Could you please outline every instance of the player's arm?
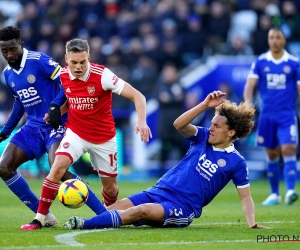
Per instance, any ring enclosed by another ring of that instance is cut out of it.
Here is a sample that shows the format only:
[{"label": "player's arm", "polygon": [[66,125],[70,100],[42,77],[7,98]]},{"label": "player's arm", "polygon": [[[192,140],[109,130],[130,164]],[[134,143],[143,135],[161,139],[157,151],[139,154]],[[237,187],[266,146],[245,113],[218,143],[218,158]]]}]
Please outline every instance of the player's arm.
[{"label": "player's arm", "polygon": [[298,95],[298,99],[300,96],[300,81],[297,85]]},{"label": "player's arm", "polygon": [[144,143],[149,141],[149,137],[152,138],[152,134],[151,131],[146,122],[146,100],[144,95],[136,89],[129,84],[129,83],[125,82],[122,90],[120,94],[122,96],[133,101],[134,102],[138,117],[138,121],[136,126],[135,129],[136,133],[140,132],[141,139]]},{"label": "player's arm", "polygon": [[[60,112],[61,116],[68,112],[68,102],[66,101],[60,108]],[[46,113],[43,119],[44,119],[47,124],[50,124],[50,120],[49,115],[50,114]]]},{"label": "player's arm", "polygon": [[244,89],[243,98],[244,96],[244,101],[250,104],[252,104],[253,97],[255,88],[256,88],[257,83],[258,79],[252,77],[248,77],[248,78],[245,85]]},{"label": "player's arm", "polygon": [[193,125],[191,123],[193,120],[203,112],[209,108],[212,108],[217,106],[224,102],[226,100],[222,99],[220,99],[226,95],[227,94],[220,91],[215,91],[207,95],[204,101],[200,103],[194,107],[184,113],[175,120],[173,124],[174,126],[181,135],[185,138],[187,138],[193,136],[196,132],[197,128]]},{"label": "player's arm", "polygon": [[60,78],[58,77],[53,81],[55,82],[61,86],[60,91],[57,95],[53,101],[52,99],[49,109],[48,113],[48,117],[47,121],[45,118],[46,116],[45,114],[44,120],[46,120],[46,122],[51,124],[51,125],[54,129],[58,129],[61,124],[62,126],[62,118],[61,116],[66,112],[62,113],[61,112],[61,106],[65,104],[66,100],[66,98],[63,87],[61,85]]},{"label": "player's arm", "polygon": [[244,215],[250,228],[259,228],[261,229],[266,228],[266,227],[259,225],[255,222],[254,207],[254,203],[252,197],[251,198],[250,186],[242,188],[237,188],[238,193],[241,200],[243,212],[244,212]]},{"label": "player's arm", "polygon": [[54,100],[51,101],[51,104],[57,104],[55,105],[62,106],[66,101],[66,97],[64,92],[64,88],[61,85],[60,79],[59,78],[54,80],[54,81],[58,83],[61,86],[60,91],[57,95]]},{"label": "player's arm", "polygon": [[8,138],[9,136],[18,124],[25,112],[25,110],[23,105],[19,99],[15,98],[15,100],[12,111],[6,123],[2,129],[1,132],[1,140],[0,142]]}]

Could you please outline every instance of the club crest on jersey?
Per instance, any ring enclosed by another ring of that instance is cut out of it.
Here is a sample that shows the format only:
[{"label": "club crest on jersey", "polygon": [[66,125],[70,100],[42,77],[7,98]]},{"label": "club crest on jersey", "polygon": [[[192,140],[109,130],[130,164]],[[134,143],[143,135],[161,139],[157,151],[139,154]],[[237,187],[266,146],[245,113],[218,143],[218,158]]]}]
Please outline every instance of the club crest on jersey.
[{"label": "club crest on jersey", "polygon": [[15,87],[15,85],[13,81],[11,86],[14,87]]},{"label": "club crest on jersey", "polygon": [[28,74],[27,81],[32,84],[33,83],[36,81],[36,77],[34,75],[30,74],[29,76]]},{"label": "club crest on jersey", "polygon": [[264,69],[264,72],[269,72],[270,70],[270,69],[267,65]]},{"label": "club crest on jersey", "polygon": [[291,68],[290,67],[286,65],[285,67],[284,65],[283,71],[287,74],[291,72]]},{"label": "club crest on jersey", "polygon": [[64,142],[66,143],[63,143],[63,147],[66,148],[68,148],[70,144],[68,142]]},{"label": "club crest on jersey", "polygon": [[93,86],[89,86],[87,87],[87,91],[90,95],[94,95],[95,91],[95,87]]},{"label": "club crest on jersey", "polygon": [[226,165],[226,161],[223,159],[219,159],[217,162],[218,166],[223,167],[227,166]]}]

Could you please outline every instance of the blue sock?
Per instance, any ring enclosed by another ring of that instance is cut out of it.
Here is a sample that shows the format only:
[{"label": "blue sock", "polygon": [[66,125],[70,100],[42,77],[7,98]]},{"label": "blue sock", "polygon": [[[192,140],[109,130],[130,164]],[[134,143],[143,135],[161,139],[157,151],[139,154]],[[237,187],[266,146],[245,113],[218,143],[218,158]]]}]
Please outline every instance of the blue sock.
[{"label": "blue sock", "polygon": [[267,166],[267,175],[269,182],[271,186],[271,192],[274,193],[279,194],[279,190],[280,172],[280,166],[279,157],[272,160],[268,159]]},{"label": "blue sock", "polygon": [[296,174],[297,170],[296,161],[296,156],[286,156],[288,157],[284,157],[284,176],[287,190],[292,190],[295,188],[296,180]]},{"label": "blue sock", "polygon": [[[87,198],[86,204],[91,210],[95,212],[96,215],[98,215],[106,211],[106,209],[102,203],[97,197],[94,192],[90,189],[88,185],[87,184],[88,192],[89,192],[88,199]],[[80,180],[84,182],[79,176],[73,173],[73,174],[72,178]]]},{"label": "blue sock", "polygon": [[24,204],[31,210],[35,213],[37,213],[38,206],[39,204],[39,200],[36,195],[32,192],[28,184],[24,178],[17,172],[13,173],[15,174],[8,180],[4,182],[8,187]]},{"label": "blue sock", "polygon": [[110,228],[117,228],[121,226],[122,224],[121,218],[116,210],[107,210],[107,211],[99,215],[95,216],[90,219],[84,220],[83,230],[84,229],[91,229]]}]

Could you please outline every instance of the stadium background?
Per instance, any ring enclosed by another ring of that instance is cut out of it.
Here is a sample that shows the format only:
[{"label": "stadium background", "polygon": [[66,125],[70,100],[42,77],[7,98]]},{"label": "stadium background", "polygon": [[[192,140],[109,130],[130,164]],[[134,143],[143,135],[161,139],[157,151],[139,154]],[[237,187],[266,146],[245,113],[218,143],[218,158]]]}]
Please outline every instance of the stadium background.
[{"label": "stadium background", "polygon": [[[168,78],[174,85],[179,84],[184,91],[184,100],[173,106],[174,110],[187,109],[200,102],[207,93],[216,89],[221,89],[228,93],[228,98],[239,103],[242,99],[242,92],[251,63],[255,57],[268,49],[267,32],[273,26],[281,27],[287,38],[287,51],[300,58],[300,1],[266,0],[132,0],[34,0],[0,0],[0,27],[15,25],[21,28],[26,49],[48,53],[64,67],[64,46],[66,41],[76,37],[87,39],[91,47],[91,62],[103,64],[120,77],[131,84],[146,96],[148,113],[147,121],[153,133],[153,137],[147,145],[142,144],[133,131],[136,118],[132,103],[114,95],[113,112],[118,130],[117,135],[118,140],[120,180],[141,179],[160,175],[162,146],[166,146],[159,133],[160,113],[164,109],[159,99],[161,89],[168,88]],[[237,142],[236,146],[246,158],[250,169],[251,179],[264,178],[265,160],[264,149],[255,146],[255,129],[247,139]],[[13,100],[1,74],[0,81],[0,126],[3,126],[9,115],[13,104]],[[26,163],[20,169],[25,176],[43,176],[48,170],[47,156],[43,156],[40,160]],[[173,166],[181,157],[183,149],[171,144],[165,163],[167,168]],[[80,174],[95,177],[88,167],[88,156],[84,156],[72,168]],[[207,112],[194,122],[198,125],[208,126],[213,113]],[[0,71],[4,69],[6,63],[1,55],[0,60]],[[176,73],[165,70],[170,63]],[[1,154],[8,140],[0,144]],[[257,110],[259,113],[259,98],[256,97]],[[19,126],[26,120],[25,116]],[[175,88],[169,87],[173,93]],[[188,146],[181,140],[182,145]]]}]

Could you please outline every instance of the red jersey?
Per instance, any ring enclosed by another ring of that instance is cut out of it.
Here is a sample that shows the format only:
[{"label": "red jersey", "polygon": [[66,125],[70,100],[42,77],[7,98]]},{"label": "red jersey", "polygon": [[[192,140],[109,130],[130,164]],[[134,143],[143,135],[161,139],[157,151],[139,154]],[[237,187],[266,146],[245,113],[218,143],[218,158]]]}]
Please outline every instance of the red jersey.
[{"label": "red jersey", "polygon": [[77,79],[73,76],[67,66],[61,69],[60,77],[68,103],[69,110],[68,119],[65,125],[68,129],[69,128],[81,138],[89,142],[99,144],[107,141],[114,137],[116,133],[116,129],[114,119],[112,115],[112,92],[120,94],[124,86],[124,81],[120,79],[104,66],[90,63],[87,72],[81,78]]}]

